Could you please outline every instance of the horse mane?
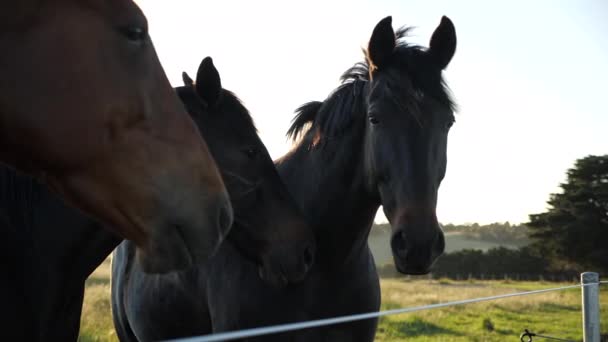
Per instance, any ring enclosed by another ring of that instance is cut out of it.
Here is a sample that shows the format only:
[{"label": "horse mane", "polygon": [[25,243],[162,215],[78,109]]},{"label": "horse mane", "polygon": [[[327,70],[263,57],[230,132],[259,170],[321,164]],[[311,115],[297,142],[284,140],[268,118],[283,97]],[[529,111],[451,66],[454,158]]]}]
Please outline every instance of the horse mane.
[{"label": "horse mane", "polygon": [[[230,113],[244,113],[237,122],[241,123],[244,119],[246,124],[254,128],[257,135],[258,130],[252,117],[248,109],[244,105],[238,96],[234,93],[226,89],[222,88],[218,100],[213,107],[217,109],[222,108],[222,115]],[[208,106],[205,100],[201,99],[196,92],[194,85],[189,85],[187,86],[183,86],[175,87],[174,89],[182,101],[186,99],[189,101],[196,101],[201,102],[206,106]],[[234,120],[230,122],[234,125]]]},{"label": "horse mane", "polygon": [[247,124],[255,129],[255,133],[257,134],[259,133],[254,121],[247,107],[243,103],[241,99],[234,93],[226,89],[222,88],[220,99],[218,105],[226,107],[230,107],[224,112],[244,113],[243,118]]},{"label": "horse mane", "polygon": [[365,109],[361,93],[366,84],[366,80],[359,78],[352,78],[350,75],[344,76],[343,84],[333,91],[324,102],[312,101],[301,106],[296,110],[296,114],[286,135],[294,142],[302,138],[314,129],[318,130],[321,139],[326,139],[332,137],[336,137],[340,135],[351,126],[354,118],[360,114],[364,113]]},{"label": "horse mane", "polygon": [[316,101],[313,101],[306,103],[296,109],[296,114],[292,120],[292,123],[288,130],[286,134],[289,138],[293,140],[297,140],[310,128],[305,126],[313,122],[318,112],[322,106],[324,102]]},{"label": "horse mane", "polygon": [[[356,118],[366,115],[362,92],[367,84],[372,79],[373,71],[367,56],[367,51],[363,49],[366,59],[355,64],[344,72],[339,79],[341,83],[323,102],[313,101],[304,104],[298,108],[286,135],[294,143],[300,145],[311,132],[318,136],[314,139],[316,141],[338,136],[348,129]],[[456,107],[441,72],[432,72],[430,63],[426,57],[427,49],[421,46],[408,43],[406,40],[413,28],[404,26],[395,31],[396,41],[396,46],[391,60],[409,73],[414,88],[432,96],[455,111]],[[435,73],[437,77],[429,77]]]}]

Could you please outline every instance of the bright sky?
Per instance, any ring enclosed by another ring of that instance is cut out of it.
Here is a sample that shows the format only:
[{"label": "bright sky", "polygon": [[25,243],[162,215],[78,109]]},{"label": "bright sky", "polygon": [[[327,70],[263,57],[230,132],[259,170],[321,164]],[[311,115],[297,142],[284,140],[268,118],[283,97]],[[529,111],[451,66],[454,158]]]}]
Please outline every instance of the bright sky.
[{"label": "bright sky", "polygon": [[[338,84],[338,78],[344,70],[362,59],[361,47],[365,46],[376,23],[385,16],[392,15],[394,27],[408,25],[417,27],[411,41],[426,46],[442,15],[448,15],[455,24],[458,38],[457,53],[444,74],[460,108],[450,135],[447,175],[440,189],[438,215],[442,223],[526,221],[529,214],[545,211],[549,193],[558,191],[558,183],[565,181],[565,172],[577,159],[587,154],[608,154],[608,115],[605,102],[608,96],[608,0],[559,1],[555,0],[461,1],[349,0],[263,1],[139,0],[150,24],[150,33],[168,77],[174,86],[181,85],[181,72],[186,71],[193,77],[202,58],[211,56],[220,73],[224,87],[236,93],[249,109],[273,158],[281,156],[292,146],[284,137],[296,106],[311,100],[323,100]],[[377,221],[386,220],[380,211]]]}]

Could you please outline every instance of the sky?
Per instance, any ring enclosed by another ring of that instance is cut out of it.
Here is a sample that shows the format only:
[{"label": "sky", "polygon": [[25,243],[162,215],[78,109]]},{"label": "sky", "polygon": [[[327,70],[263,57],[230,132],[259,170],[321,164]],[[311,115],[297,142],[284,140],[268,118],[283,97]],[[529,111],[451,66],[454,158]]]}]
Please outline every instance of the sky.
[{"label": "sky", "polygon": [[[186,71],[194,78],[201,59],[211,55],[221,76],[223,87],[235,92],[251,112],[262,139],[274,159],[289,151],[292,144],[284,137],[295,109],[306,101],[325,99],[338,84],[341,73],[363,58],[361,50],[366,44],[376,23],[386,16],[392,15],[394,29],[403,25],[415,27],[410,42],[426,46],[442,15],[448,16],[455,24],[458,42],[456,53],[444,75],[458,105],[455,124],[449,134],[447,174],[440,188],[437,215],[441,223],[526,222],[529,214],[546,211],[549,194],[557,192],[576,159],[592,154],[608,154],[608,113],[606,109],[608,93],[608,0],[469,1],[347,0],[266,1],[138,0],[149,22],[150,34],[162,64],[173,86],[182,85],[181,72]],[[387,222],[380,209],[376,222]]]}]

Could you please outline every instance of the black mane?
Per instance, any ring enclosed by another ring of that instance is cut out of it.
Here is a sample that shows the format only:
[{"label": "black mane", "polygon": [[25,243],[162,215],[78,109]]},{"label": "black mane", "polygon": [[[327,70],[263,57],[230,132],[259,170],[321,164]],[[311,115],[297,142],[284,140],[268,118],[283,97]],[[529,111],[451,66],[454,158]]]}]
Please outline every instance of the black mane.
[{"label": "black mane", "polygon": [[[223,120],[221,121],[231,125],[237,124],[246,126],[243,129],[237,128],[238,131],[249,131],[249,127],[254,127],[256,135],[258,131],[254,121],[247,108],[243,104],[241,100],[232,92],[222,87],[218,101],[211,107],[219,110],[219,115],[233,115],[238,113],[239,117],[232,120]],[[207,106],[206,102],[198,96],[194,87],[192,86],[180,86],[174,88],[176,92],[186,107],[190,104],[201,103],[206,106]],[[189,113],[198,113],[199,109],[194,108],[186,108]]]},{"label": "black mane", "polygon": [[360,114],[364,114],[365,110],[363,99],[362,92],[368,81],[368,67],[366,63],[357,63],[346,71],[341,77],[342,84],[331,93],[326,100],[322,102],[316,101],[309,102],[301,106],[296,110],[296,114],[286,135],[295,142],[299,137],[303,137],[309,132],[317,129],[322,138],[336,137],[349,128],[354,118]]},{"label": "black mane", "polygon": [[[299,145],[303,144],[305,139],[307,144],[314,140],[314,143],[338,136],[350,127],[353,122],[357,117],[364,116],[366,110],[362,93],[373,75],[372,69],[367,59],[357,63],[342,74],[340,78],[341,85],[333,91],[323,102],[311,101],[299,107],[286,134],[288,138]],[[396,31],[396,47],[391,58],[391,65],[395,65],[398,69],[406,71],[411,81],[412,89],[406,89],[407,93],[420,92],[431,96],[454,111],[457,107],[451,97],[449,89],[446,84],[439,69],[428,58],[426,48],[411,44],[405,41],[412,29],[405,26]],[[316,136],[311,138],[311,132]],[[363,54],[367,55],[365,49]]]}]

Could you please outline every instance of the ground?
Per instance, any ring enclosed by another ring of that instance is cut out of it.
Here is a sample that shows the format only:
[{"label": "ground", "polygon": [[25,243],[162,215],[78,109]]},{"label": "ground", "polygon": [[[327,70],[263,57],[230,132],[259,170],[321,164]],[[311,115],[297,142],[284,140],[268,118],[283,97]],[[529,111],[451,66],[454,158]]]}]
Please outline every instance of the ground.
[{"label": "ground", "polygon": [[[519,336],[526,329],[536,333],[578,341],[582,341],[581,316],[581,297],[579,288],[563,291],[511,298],[398,315],[382,318],[378,329],[376,341],[444,341],[448,342],[465,341],[489,342],[494,341],[519,341]],[[404,278],[382,280],[382,310],[425,305],[443,302],[570,285],[574,283],[495,281],[463,281],[416,279]],[[110,292],[110,263],[106,260],[88,280],[83,311],[80,341],[117,341],[112,325],[109,296]],[[602,287],[600,300],[602,331],[608,333],[608,284]]]}]

